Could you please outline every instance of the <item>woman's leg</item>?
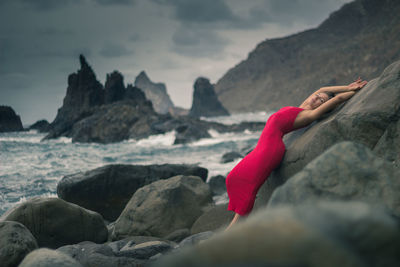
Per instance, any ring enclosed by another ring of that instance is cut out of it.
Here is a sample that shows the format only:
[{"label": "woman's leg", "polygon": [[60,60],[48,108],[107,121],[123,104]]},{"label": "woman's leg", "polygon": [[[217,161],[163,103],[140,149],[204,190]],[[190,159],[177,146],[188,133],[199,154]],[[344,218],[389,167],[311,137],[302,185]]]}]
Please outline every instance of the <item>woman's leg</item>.
[{"label": "woman's leg", "polygon": [[237,213],[235,213],[235,215],[233,219],[229,225],[225,230],[225,231],[228,230],[239,218],[241,216]]}]

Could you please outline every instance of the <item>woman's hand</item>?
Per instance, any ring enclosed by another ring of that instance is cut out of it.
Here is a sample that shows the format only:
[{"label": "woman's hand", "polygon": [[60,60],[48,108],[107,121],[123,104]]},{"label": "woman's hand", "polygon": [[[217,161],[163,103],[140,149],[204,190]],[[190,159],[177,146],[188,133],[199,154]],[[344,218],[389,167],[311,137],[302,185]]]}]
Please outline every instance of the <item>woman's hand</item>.
[{"label": "woman's hand", "polygon": [[348,89],[351,91],[359,90],[360,89],[364,87],[368,82],[366,81],[361,81],[363,80],[359,77],[357,80],[352,83],[348,85]]}]

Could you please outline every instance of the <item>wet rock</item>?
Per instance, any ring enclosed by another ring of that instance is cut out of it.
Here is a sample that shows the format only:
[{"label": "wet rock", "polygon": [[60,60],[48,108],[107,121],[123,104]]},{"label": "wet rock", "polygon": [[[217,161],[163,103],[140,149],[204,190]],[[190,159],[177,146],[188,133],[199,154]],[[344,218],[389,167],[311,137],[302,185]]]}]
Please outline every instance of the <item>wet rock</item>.
[{"label": "wet rock", "polygon": [[200,177],[192,176],[179,175],[163,180],[157,181],[142,187],[136,191],[116,222],[113,235],[113,240],[121,239],[130,235],[146,235],[163,237],[178,229],[186,228],[190,228],[196,219],[207,209],[213,204],[209,186]]},{"label": "wet rock", "polygon": [[33,251],[26,256],[19,266],[20,267],[55,267],[53,266],[62,267],[82,267],[82,265],[78,262],[69,256],[65,254],[58,251],[45,248],[41,248]]},{"label": "wet rock", "polygon": [[18,266],[18,265],[28,253],[39,247],[38,246],[36,240],[30,232],[25,226],[20,223],[11,221],[4,221],[0,223],[0,260],[1,266],[5,267]]},{"label": "wet rock", "polygon": [[27,227],[32,234],[36,239],[39,247],[57,248],[64,245],[77,243],[86,240],[97,242],[106,242],[108,234],[106,226],[100,214],[83,208],[77,205],[70,203],[58,198],[35,197],[16,206],[8,211],[1,217],[1,221],[15,221],[20,223]]},{"label": "wet rock", "polygon": [[208,231],[215,231],[226,228],[232,220],[234,215],[233,211],[227,211],[228,204],[219,204],[212,208],[208,211],[202,214],[194,223],[191,228],[191,235],[195,234]]},{"label": "wet rock", "polygon": [[223,155],[221,161],[221,163],[226,163],[231,162],[237,159],[238,158],[243,158],[243,155],[238,152],[234,151],[229,151],[231,152],[228,152],[224,154]]},{"label": "wet rock", "polygon": [[116,220],[131,198],[134,193],[140,188],[155,181],[162,179],[166,179],[180,174],[185,175],[193,175],[201,177],[204,182],[208,173],[207,169],[195,165],[179,164],[161,164],[139,165],[126,165],[116,164],[114,165],[108,165],[85,172],[81,172],[63,177],[57,186],[57,193],[59,197],[67,201],[97,212],[101,214],[106,219],[112,221]]}]

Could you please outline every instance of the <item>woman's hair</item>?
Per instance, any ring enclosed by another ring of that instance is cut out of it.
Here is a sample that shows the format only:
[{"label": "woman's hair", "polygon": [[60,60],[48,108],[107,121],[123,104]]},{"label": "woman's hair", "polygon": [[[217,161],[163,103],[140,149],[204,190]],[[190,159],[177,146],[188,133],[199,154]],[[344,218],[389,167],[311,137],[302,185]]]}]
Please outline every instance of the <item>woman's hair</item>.
[{"label": "woman's hair", "polygon": [[335,95],[336,94],[330,91],[324,91],[320,93],[324,93],[328,95],[328,99],[330,99],[334,97]]}]

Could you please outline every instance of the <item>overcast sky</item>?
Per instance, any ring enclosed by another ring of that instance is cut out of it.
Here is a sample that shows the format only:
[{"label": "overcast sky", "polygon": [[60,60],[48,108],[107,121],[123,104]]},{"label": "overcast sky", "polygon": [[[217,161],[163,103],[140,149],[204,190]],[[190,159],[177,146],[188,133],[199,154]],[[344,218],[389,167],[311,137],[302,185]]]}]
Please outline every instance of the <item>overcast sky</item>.
[{"label": "overcast sky", "polygon": [[10,105],[20,115],[24,126],[41,119],[53,121],[66,93],[68,75],[79,70],[79,53],[84,55],[96,74],[98,80],[104,85],[106,74],[116,69],[123,74],[125,84],[134,82],[136,76],[144,69],[152,81],[165,83],[169,95],[176,106],[190,108],[192,102],[193,84],[198,76],[208,77],[213,84],[231,68],[246,58],[249,52],[259,43],[267,39],[284,36],[317,26],[332,13],[350,0],[150,0],[0,0],[0,105]]}]

